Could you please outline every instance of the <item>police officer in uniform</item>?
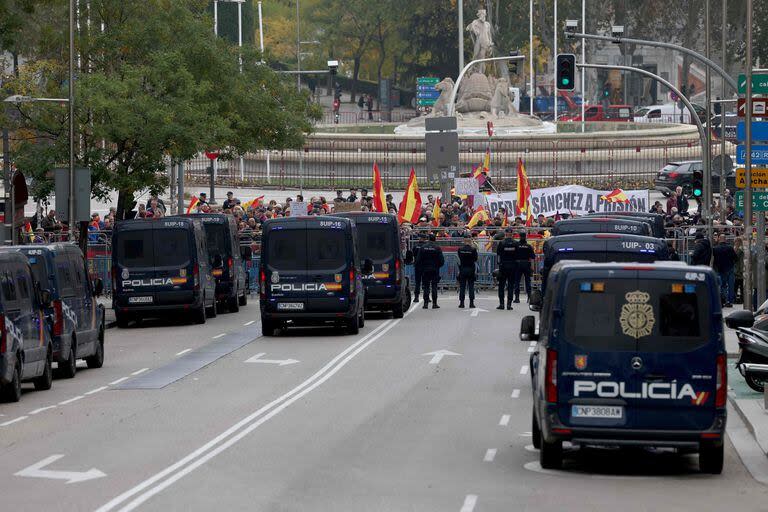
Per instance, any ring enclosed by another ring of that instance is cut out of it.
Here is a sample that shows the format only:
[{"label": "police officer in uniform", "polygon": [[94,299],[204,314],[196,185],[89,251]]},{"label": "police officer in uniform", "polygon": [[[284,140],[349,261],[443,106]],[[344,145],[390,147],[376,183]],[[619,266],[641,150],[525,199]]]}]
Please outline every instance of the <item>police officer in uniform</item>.
[{"label": "police officer in uniform", "polygon": [[505,286],[507,290],[507,309],[512,311],[513,287],[517,264],[517,258],[516,254],[518,245],[514,238],[514,228],[508,227],[505,233],[505,237],[497,246],[498,273],[499,287],[498,293],[499,297],[499,305],[496,309],[504,310]]},{"label": "police officer in uniform", "polygon": [[437,298],[437,286],[439,279],[439,273],[440,269],[445,263],[444,256],[439,246],[435,243],[436,239],[434,234],[430,233],[427,242],[420,248],[415,264],[422,268],[423,299],[424,301],[423,308],[427,310],[429,303],[429,295],[431,290],[433,309],[438,309]]},{"label": "police officer in uniform", "polygon": [[514,282],[514,302],[519,304],[520,283],[521,279],[524,275],[524,279],[526,293],[529,298],[531,293],[531,262],[535,257],[534,251],[531,245],[527,243],[525,231],[521,231],[519,235],[519,239],[516,252],[516,264]]},{"label": "police officer in uniform", "polygon": [[414,278],[415,284],[414,303],[418,303],[421,292],[422,279],[423,273],[423,268],[419,263],[418,256],[421,249],[426,241],[426,235],[423,233],[419,233],[417,242],[413,249],[414,267]]},{"label": "police officer in uniform", "polygon": [[459,267],[458,277],[459,285],[459,299],[460,301],[459,308],[465,308],[465,296],[468,287],[469,302],[470,301],[469,307],[474,308],[476,269],[476,263],[478,260],[478,252],[472,241],[471,235],[467,233],[464,237],[464,244],[458,249]]}]

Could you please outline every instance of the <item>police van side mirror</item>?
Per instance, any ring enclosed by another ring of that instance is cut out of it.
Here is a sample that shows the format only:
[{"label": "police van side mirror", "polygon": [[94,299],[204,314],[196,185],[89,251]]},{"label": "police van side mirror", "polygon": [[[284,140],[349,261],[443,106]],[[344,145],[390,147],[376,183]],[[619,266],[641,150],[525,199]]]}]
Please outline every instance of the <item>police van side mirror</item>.
[{"label": "police van side mirror", "polygon": [[406,265],[412,265],[414,262],[414,258],[413,251],[411,250],[407,250],[406,252],[405,259],[404,261]]},{"label": "police van side mirror", "polygon": [[96,297],[100,297],[103,293],[104,289],[104,285],[102,279],[98,278],[94,281],[94,296]]},{"label": "police van side mirror", "polygon": [[539,336],[535,331],[536,325],[536,321],[534,316],[530,315],[523,318],[521,322],[520,335],[520,339],[523,341],[538,341]]},{"label": "police van side mirror", "polygon": [[361,270],[362,274],[367,275],[372,274],[374,270],[373,266],[373,262],[371,259],[367,258],[362,261],[362,265]]},{"label": "police van side mirror", "polygon": [[741,327],[745,327],[748,328],[753,326],[754,322],[754,316],[752,312],[748,310],[740,310],[732,313],[726,318],[725,322],[728,327],[733,329]]},{"label": "police van side mirror", "polygon": [[543,298],[540,290],[532,290],[531,295],[529,299],[529,309],[532,311],[537,312],[541,311],[543,302]]}]

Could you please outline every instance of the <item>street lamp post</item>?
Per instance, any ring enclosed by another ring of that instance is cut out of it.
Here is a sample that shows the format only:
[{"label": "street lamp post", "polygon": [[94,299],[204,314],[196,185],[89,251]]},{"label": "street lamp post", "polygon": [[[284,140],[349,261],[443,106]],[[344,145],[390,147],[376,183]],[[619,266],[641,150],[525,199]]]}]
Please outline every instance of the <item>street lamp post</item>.
[{"label": "street lamp post", "polygon": [[75,161],[75,138],[74,129],[75,125],[74,112],[74,104],[75,86],[74,79],[75,75],[74,70],[75,48],[75,0],[70,0],[69,5],[69,79],[68,83],[69,131],[69,191],[68,206],[69,228],[69,239],[73,240],[74,232],[73,230],[76,222],[74,205],[75,199],[74,195],[75,187],[74,163]]}]

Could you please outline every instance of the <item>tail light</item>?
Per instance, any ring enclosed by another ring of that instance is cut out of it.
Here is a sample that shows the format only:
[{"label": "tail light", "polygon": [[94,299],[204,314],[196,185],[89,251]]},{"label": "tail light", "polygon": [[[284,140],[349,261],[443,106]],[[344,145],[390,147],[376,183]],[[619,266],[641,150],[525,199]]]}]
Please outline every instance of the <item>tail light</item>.
[{"label": "tail light", "polygon": [[260,281],[260,296],[261,298],[265,298],[266,294],[266,274],[263,268],[260,272],[259,283]]},{"label": "tail light", "polygon": [[551,349],[547,349],[546,356],[546,375],[545,390],[547,403],[557,403],[557,351]]},{"label": "tail light", "polygon": [[117,290],[117,269],[116,267],[112,267],[111,271],[112,285],[112,290]]},{"label": "tail light", "polygon": [[356,285],[355,280],[356,276],[354,267],[349,271],[350,287],[350,294],[353,298],[354,297],[356,293]]},{"label": "tail light", "polygon": [[396,284],[399,285],[401,284],[401,275],[400,271],[401,267],[400,259],[396,259],[395,262],[395,270]]},{"label": "tail light", "polygon": [[7,340],[5,324],[5,316],[0,314],[0,353],[5,353],[7,349]]},{"label": "tail light", "polygon": [[227,265],[230,270],[233,268],[233,258],[231,257],[229,257],[227,261]]},{"label": "tail light", "polygon": [[726,407],[727,389],[727,380],[726,359],[725,355],[722,354],[717,356],[716,370],[717,374],[716,383],[715,406],[718,407]]},{"label": "tail light", "polygon": [[667,175],[670,179],[674,179],[678,177],[679,175],[679,173],[675,171],[668,173],[668,175]]},{"label": "tail light", "polygon": [[53,325],[53,336],[60,336],[63,334],[64,326],[64,320],[62,308],[63,308],[61,300],[56,300],[52,302],[54,314]]},{"label": "tail light", "polygon": [[192,274],[193,272],[193,277],[194,289],[199,291],[200,283],[199,268],[199,264],[196,263],[193,267]]}]

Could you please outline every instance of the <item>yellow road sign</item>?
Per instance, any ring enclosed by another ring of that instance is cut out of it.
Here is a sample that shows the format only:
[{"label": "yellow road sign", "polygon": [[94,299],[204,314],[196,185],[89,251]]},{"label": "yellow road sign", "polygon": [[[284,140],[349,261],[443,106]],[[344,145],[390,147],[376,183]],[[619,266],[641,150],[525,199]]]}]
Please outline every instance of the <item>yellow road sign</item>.
[{"label": "yellow road sign", "polygon": [[[751,180],[753,188],[768,188],[768,168],[751,168]],[[739,188],[746,188],[745,168],[736,168],[736,186]]]}]

